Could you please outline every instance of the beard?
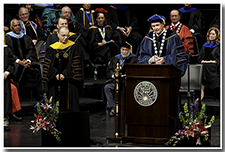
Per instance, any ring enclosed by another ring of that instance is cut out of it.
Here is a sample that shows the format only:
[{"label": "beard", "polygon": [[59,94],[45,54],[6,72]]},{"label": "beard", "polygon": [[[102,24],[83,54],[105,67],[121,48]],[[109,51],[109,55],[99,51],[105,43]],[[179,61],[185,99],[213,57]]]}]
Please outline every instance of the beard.
[{"label": "beard", "polygon": [[125,58],[129,56],[130,54],[131,53],[123,54],[121,52],[122,57]]}]

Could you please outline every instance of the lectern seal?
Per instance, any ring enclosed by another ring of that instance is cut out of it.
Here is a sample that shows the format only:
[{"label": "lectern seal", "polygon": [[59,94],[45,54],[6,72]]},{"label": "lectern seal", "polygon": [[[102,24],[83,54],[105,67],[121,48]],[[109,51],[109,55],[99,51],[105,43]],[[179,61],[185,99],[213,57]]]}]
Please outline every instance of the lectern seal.
[{"label": "lectern seal", "polygon": [[154,84],[148,81],[143,81],[139,83],[135,86],[134,93],[134,98],[137,103],[142,106],[147,107],[153,105],[156,101],[158,96],[158,92],[157,89]]}]

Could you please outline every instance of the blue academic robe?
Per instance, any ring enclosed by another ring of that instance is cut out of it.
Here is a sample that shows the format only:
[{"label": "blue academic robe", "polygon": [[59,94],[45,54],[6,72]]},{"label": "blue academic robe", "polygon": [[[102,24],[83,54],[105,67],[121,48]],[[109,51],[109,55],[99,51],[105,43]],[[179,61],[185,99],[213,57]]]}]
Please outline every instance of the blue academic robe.
[{"label": "blue academic robe", "polygon": [[[181,75],[183,76],[185,73],[187,67],[186,63],[187,63],[186,57],[184,55],[186,54],[184,50],[184,46],[183,46],[182,42],[177,34],[173,31],[169,29],[167,29],[167,32],[165,40],[164,45],[162,52],[161,57],[163,57],[165,61],[165,64],[172,64],[181,70]],[[153,44],[153,32],[151,32],[146,36],[145,36],[141,43],[140,48],[140,54],[138,59],[140,64],[149,64],[148,62],[151,57],[155,55]],[[158,52],[161,45],[161,42],[163,35],[162,33],[160,36],[155,38],[158,50]]]}]

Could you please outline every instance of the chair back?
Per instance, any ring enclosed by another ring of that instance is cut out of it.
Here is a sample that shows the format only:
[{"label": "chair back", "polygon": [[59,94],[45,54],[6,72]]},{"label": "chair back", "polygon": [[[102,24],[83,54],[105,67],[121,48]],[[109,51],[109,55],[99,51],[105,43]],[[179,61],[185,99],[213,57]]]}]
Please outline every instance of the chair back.
[{"label": "chair back", "polygon": [[[200,91],[201,90],[202,76],[202,64],[190,64],[190,90]],[[183,90],[188,90],[188,67],[187,69],[184,76],[181,79],[181,86],[185,89]]]}]

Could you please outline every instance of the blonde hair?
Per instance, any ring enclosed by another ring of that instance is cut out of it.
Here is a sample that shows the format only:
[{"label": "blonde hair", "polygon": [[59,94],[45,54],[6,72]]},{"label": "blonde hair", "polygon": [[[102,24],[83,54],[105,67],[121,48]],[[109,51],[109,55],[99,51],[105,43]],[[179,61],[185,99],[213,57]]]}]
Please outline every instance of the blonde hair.
[{"label": "blonde hair", "polygon": [[220,33],[219,29],[215,27],[211,27],[208,31],[206,37],[207,41],[209,41],[209,35],[212,30],[214,30],[216,34],[216,41],[215,39],[216,44],[219,44],[220,42]]}]

